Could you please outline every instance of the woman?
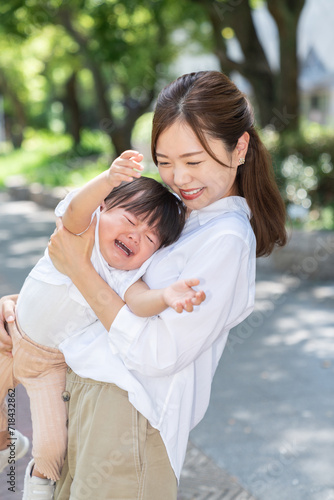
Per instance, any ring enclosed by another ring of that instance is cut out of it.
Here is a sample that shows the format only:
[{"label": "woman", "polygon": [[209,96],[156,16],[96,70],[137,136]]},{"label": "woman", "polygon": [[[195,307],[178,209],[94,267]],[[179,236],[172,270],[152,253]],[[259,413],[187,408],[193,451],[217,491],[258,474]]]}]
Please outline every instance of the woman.
[{"label": "woman", "polygon": [[[282,246],[286,242],[284,205],[274,181],[270,159],[254,128],[253,112],[246,98],[227,77],[218,72],[210,71],[183,75],[160,92],[153,120],[152,155],[163,181],[183,200],[188,210],[188,220],[180,239],[173,245],[156,253],[144,277],[150,288],[160,288],[177,279],[197,277],[207,296],[206,301],[190,315],[167,310],[159,316],[147,319],[135,317],[119,298],[96,273],[89,261],[92,244],[92,230],[81,237],[75,237],[61,229],[52,237],[49,252],[56,267],[73,281],[97,315],[105,329],[98,322],[83,335],[63,344],[61,348],[71,369],[66,380],[69,402],[69,439],[67,459],[55,495],[55,500],[95,498],[102,499],[176,499],[177,483],[184,459],[189,432],[203,417],[208,406],[212,379],[227,340],[229,330],[248,316],[253,309],[255,281],[255,257],[269,254],[276,244]],[[5,306],[8,314],[12,306],[7,302]]]}]

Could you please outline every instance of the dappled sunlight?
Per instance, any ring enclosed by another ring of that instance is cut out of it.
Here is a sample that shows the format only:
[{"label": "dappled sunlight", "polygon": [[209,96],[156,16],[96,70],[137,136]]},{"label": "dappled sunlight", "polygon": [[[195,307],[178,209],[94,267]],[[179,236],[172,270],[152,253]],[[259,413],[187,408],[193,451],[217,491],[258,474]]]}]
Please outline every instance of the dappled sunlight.
[{"label": "dappled sunlight", "polygon": [[22,213],[27,214],[32,212],[39,213],[41,209],[34,203],[30,201],[16,201],[18,202],[10,203],[5,203],[0,205],[0,214],[14,215],[18,214],[22,216]]},{"label": "dappled sunlight", "polygon": [[[329,479],[332,475],[333,470],[327,454],[334,445],[334,430],[331,424],[321,429],[310,426],[300,428],[288,429],[280,434],[280,438],[283,442],[290,443],[294,451],[295,461],[294,467],[299,469],[305,474],[311,477],[317,469],[317,478],[325,484],[329,484]],[[311,449],[313,454],[308,454]]]},{"label": "dappled sunlight", "polygon": [[10,234],[10,230],[0,229],[0,241],[3,241],[9,238],[11,233]]},{"label": "dappled sunlight", "polygon": [[41,208],[33,202],[27,201],[13,201],[9,202],[5,193],[0,193],[0,212],[1,226],[0,235],[1,239],[0,254],[0,261],[4,264],[1,266],[0,283],[1,294],[5,294],[18,292],[21,287],[26,276],[37,262],[43,255],[50,235],[53,231],[55,226],[55,220],[54,211]]},{"label": "dappled sunlight", "polygon": [[[311,333],[307,330],[300,330],[298,331],[294,331],[283,337],[281,334],[274,334],[269,337],[265,338],[263,342],[266,345],[270,346],[281,345],[279,344],[286,345],[294,345],[311,338]],[[289,328],[294,330],[293,322],[297,328],[299,322],[288,319],[282,319],[279,323],[279,331],[285,331]]]},{"label": "dappled sunlight", "polygon": [[[312,286],[305,282],[300,285],[296,290],[289,290],[282,285],[281,289],[283,293],[275,306],[273,303],[272,313],[268,312],[268,298],[260,300],[257,306],[257,311],[262,311],[267,310],[266,317],[271,314],[273,320],[272,325],[272,333],[262,338],[262,342],[263,346],[294,348],[301,353],[320,358],[333,357],[334,353],[333,334],[334,323],[333,319],[334,303],[334,286],[330,284],[319,284],[319,286]],[[284,305],[284,315],[277,317],[275,311],[279,305]],[[333,300],[333,308],[330,307]]]},{"label": "dappled sunlight", "polygon": [[[300,324],[297,320],[287,319],[282,319],[276,327],[279,332],[285,332],[284,334],[280,333],[273,334],[263,339],[263,344],[267,346],[297,346],[302,352],[322,358],[326,358],[328,356],[334,356],[333,331],[333,327],[320,327],[316,330],[313,330],[300,328]],[[290,329],[289,333],[286,332]]]},{"label": "dappled sunlight", "polygon": [[[321,337],[311,339],[304,345],[303,350],[309,354],[318,353],[319,357],[324,357],[322,358],[330,357],[334,357],[334,353],[333,330],[333,326],[331,327],[321,329]],[[333,387],[334,389],[334,382]]]},{"label": "dappled sunlight", "polygon": [[45,236],[37,238],[26,239],[22,241],[18,241],[13,243],[9,246],[9,250],[12,256],[19,256],[24,255],[26,258],[28,254],[32,252],[43,252],[47,244],[48,240]]},{"label": "dappled sunlight", "polygon": [[[329,324],[333,324],[333,311],[321,311],[321,302],[315,301],[314,300],[314,304],[318,302],[318,311],[322,314],[317,315],[316,322],[319,327],[325,326]],[[314,311],[306,309],[304,310],[299,310],[296,315],[296,319],[303,325],[308,325],[314,323]]]},{"label": "dappled sunlight", "polygon": [[270,372],[268,371],[262,371],[260,375],[261,379],[266,380],[270,382],[279,382],[279,381],[287,378],[287,374],[286,371],[283,371],[276,368],[275,371]]},{"label": "dappled sunlight", "polygon": [[268,298],[263,298],[262,300],[260,299],[256,301],[255,310],[258,311],[266,312],[267,311],[273,311],[275,307],[273,301]]},{"label": "dappled sunlight", "polygon": [[[288,293],[289,289],[289,284],[285,283],[280,280],[272,281],[261,280],[256,283],[256,287],[254,313],[259,315],[259,316],[263,315],[263,319],[271,315],[275,310],[279,301]],[[253,325],[256,326],[260,326],[261,322],[259,319],[259,325]]]},{"label": "dappled sunlight", "polygon": [[38,228],[42,227],[44,228],[46,223],[48,224],[52,223],[55,225],[56,218],[53,211],[41,211],[37,213],[35,212],[26,215],[26,218],[27,222],[37,223],[38,224]]},{"label": "dappled sunlight", "polygon": [[0,204],[0,215],[15,216],[20,216],[19,219],[14,220],[21,223],[35,223],[41,225],[47,223],[55,223],[56,217],[55,219],[54,211],[45,209],[42,208],[35,203],[31,201],[17,201],[10,203],[6,203]]},{"label": "dappled sunlight", "polygon": [[25,269],[27,273],[32,269],[42,255],[42,253],[37,253],[29,256],[25,256],[24,260],[20,255],[16,258],[11,258],[7,259],[6,263],[7,265],[7,270],[21,270]]},{"label": "dappled sunlight", "polygon": [[239,408],[233,412],[233,416],[235,420],[231,420],[228,422],[230,425],[234,425],[237,420],[242,421],[248,423],[250,420],[251,415],[251,411],[246,409],[247,408]]},{"label": "dappled sunlight", "polygon": [[334,427],[328,424],[329,425],[315,432],[311,424],[307,427],[303,425],[303,428],[289,428],[282,431],[279,436],[274,439],[272,443],[279,448],[280,443],[284,442],[289,443],[295,443],[295,446],[299,453],[297,453],[301,455],[311,444],[316,442],[320,444],[334,446]]},{"label": "dappled sunlight", "polygon": [[313,290],[312,291],[313,296],[317,299],[319,300],[328,299],[328,298],[333,300],[333,310],[334,308],[334,285],[329,285],[325,284],[327,285],[318,286]]},{"label": "dappled sunlight", "polygon": [[282,294],[289,290],[289,282],[284,283],[281,281],[274,281],[276,282],[271,281],[261,280],[261,281],[256,283],[256,301],[260,300],[264,298],[267,300],[268,298],[268,293],[269,291],[269,296],[275,294]]}]

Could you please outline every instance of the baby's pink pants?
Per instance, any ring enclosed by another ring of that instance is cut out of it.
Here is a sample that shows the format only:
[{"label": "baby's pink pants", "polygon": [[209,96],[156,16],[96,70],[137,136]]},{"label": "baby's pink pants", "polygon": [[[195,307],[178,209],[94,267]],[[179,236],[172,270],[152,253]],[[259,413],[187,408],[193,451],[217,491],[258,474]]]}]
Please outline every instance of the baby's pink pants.
[{"label": "baby's pink pants", "polygon": [[[19,383],[23,384],[29,396],[33,430],[33,445],[32,454],[38,471],[54,481],[59,479],[66,452],[67,442],[67,413],[66,406],[62,398],[62,394],[65,389],[66,365],[63,354],[59,350],[37,344],[26,335],[20,332],[17,326],[12,326],[10,332],[13,343],[13,359],[0,354],[0,431],[7,430],[11,425],[8,417],[13,418],[14,405],[10,403],[10,413],[8,413],[5,399],[10,389],[14,389]],[[18,402],[15,402],[16,410]]]}]

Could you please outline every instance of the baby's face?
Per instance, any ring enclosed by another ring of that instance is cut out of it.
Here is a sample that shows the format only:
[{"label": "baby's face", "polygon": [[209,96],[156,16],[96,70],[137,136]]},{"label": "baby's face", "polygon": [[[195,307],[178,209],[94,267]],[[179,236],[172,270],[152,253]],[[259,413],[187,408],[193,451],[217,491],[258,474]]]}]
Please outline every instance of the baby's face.
[{"label": "baby's face", "polygon": [[139,268],[160,246],[160,242],[157,233],[154,228],[149,227],[145,222],[123,208],[117,207],[107,211],[104,208],[101,213],[99,229],[100,248],[102,255],[109,265],[117,269],[126,270],[131,270]]}]

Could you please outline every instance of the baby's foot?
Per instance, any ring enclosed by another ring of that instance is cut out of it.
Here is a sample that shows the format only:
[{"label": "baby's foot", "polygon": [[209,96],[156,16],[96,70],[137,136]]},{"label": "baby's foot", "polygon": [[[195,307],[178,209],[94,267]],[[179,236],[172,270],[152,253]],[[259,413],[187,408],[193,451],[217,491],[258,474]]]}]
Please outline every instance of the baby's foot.
[{"label": "baby's foot", "polygon": [[25,472],[24,487],[23,497],[22,500],[53,500],[55,487],[55,481],[48,479],[43,479],[36,476],[31,475],[34,464],[34,458],[29,463]]},{"label": "baby's foot", "polygon": [[0,451],[0,473],[11,463],[15,462],[26,454],[29,448],[29,442],[28,438],[22,435],[18,430],[14,429],[15,430],[10,430],[11,436],[11,440],[9,446],[5,449]]}]

